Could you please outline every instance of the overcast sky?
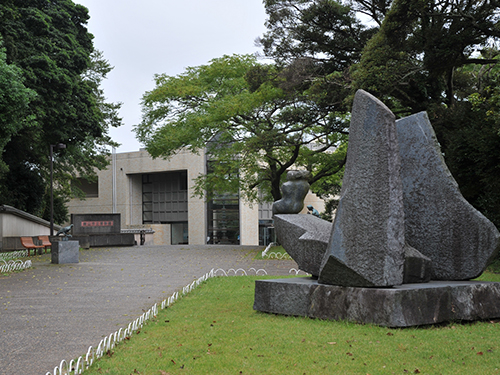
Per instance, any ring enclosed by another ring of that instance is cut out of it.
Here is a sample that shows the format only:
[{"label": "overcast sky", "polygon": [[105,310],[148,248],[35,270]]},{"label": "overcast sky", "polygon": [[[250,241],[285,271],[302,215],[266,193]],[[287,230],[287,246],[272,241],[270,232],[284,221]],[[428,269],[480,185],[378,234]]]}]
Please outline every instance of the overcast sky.
[{"label": "overcast sky", "polygon": [[262,0],[77,0],[73,1],[88,7],[90,16],[88,28],[95,38],[94,45],[114,67],[103,86],[108,102],[123,102],[120,113],[124,125],[117,129],[111,129],[110,134],[114,140],[122,144],[116,152],[137,151],[141,146],[135,137],[132,128],[141,121],[141,112],[140,101],[144,93],[154,88],[153,75],[163,73],[170,75],[183,73],[186,67],[205,64],[210,60],[224,55],[254,53],[260,50],[254,45],[254,40],[266,31],[264,24],[266,16]]}]

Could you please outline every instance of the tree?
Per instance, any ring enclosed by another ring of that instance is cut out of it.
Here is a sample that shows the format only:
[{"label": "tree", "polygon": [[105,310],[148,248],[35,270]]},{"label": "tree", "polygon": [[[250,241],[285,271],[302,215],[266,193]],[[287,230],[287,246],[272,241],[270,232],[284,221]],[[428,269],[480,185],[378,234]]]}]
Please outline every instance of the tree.
[{"label": "tree", "polygon": [[349,68],[353,62],[359,61],[364,46],[376,29],[365,27],[357,18],[355,13],[351,7],[332,0],[265,0],[264,4],[269,17],[266,23],[268,31],[258,40],[266,56],[271,57],[280,64],[288,65],[299,59],[307,58],[316,62],[322,68],[318,73],[328,74],[336,71],[340,72]]},{"label": "tree", "polygon": [[[457,181],[464,196],[477,208],[498,226],[500,226],[500,94],[499,86],[500,82],[500,63],[483,65],[475,64],[466,65],[456,70],[454,78],[455,95],[456,99],[453,107],[442,107],[434,112],[435,123],[439,132],[448,165]],[[485,48],[482,52],[481,57],[488,61],[500,59],[498,50]]]},{"label": "tree", "polygon": [[500,5],[499,1],[472,1],[450,2],[425,1],[417,3],[413,1],[396,0],[382,23],[379,31],[366,46],[360,63],[352,68],[353,89],[364,88],[383,100],[396,114],[405,115],[426,110],[429,114],[447,163],[458,183],[465,198],[500,226],[500,178],[498,167],[500,159],[500,145],[498,107],[496,87],[498,80],[498,52],[493,53],[489,45],[500,37],[498,26]]},{"label": "tree", "polygon": [[95,168],[101,168],[107,164],[106,156],[108,152],[106,146],[112,144],[108,134],[109,126],[116,126],[121,122],[116,115],[117,105],[106,105],[98,86],[109,70],[109,65],[99,54],[93,55],[92,35],[88,32],[85,26],[89,18],[88,9],[69,0],[5,0],[0,5],[0,31],[7,53],[6,62],[21,71],[24,85],[36,94],[29,103],[25,118],[32,126],[25,126],[10,137],[4,148],[3,161],[8,167],[0,177],[0,195],[1,203],[12,205],[36,215],[47,213],[45,196],[49,193],[49,144],[65,143],[68,147],[55,156],[56,197],[63,200],[70,195],[69,182],[76,174],[92,175]]},{"label": "tree", "polygon": [[[33,118],[29,116],[28,108],[29,102],[35,98],[35,92],[25,87],[21,69],[16,66],[11,64],[7,64],[5,49],[2,45],[3,44],[0,37],[0,133],[0,155],[2,154],[6,144],[10,141],[11,137],[16,134],[22,129],[31,125]],[[0,159],[0,174],[5,172],[8,168],[4,161]]]},{"label": "tree", "polygon": [[468,64],[484,65],[498,62],[488,59],[476,58],[473,52],[486,46],[492,38],[500,38],[500,31],[497,26],[499,19],[500,1],[479,1],[473,0],[456,2],[395,0],[387,14],[378,32],[366,46],[360,63],[353,68],[354,89],[365,88],[379,97],[390,98],[394,107],[399,107],[400,111],[415,112],[441,105],[453,106],[455,99],[454,74],[457,69]]},{"label": "tree", "polygon": [[[319,67],[307,80],[330,83],[319,86],[318,95],[324,90],[323,96],[344,102],[344,112],[348,113],[351,99],[358,88],[363,88],[381,99],[400,117],[424,110],[428,112],[442,147],[447,164],[466,198],[500,227],[500,196],[498,166],[500,144],[498,136],[499,123],[496,87],[497,82],[496,67],[498,59],[491,51],[491,45],[498,41],[500,30],[498,26],[500,1],[358,0],[339,2],[328,0],[266,0],[265,4],[269,19],[267,23],[268,31],[261,40],[266,55],[286,64],[302,56],[312,58]],[[371,20],[373,27],[360,27],[355,15],[362,14]],[[356,40],[346,60],[343,53],[346,43]]]},{"label": "tree", "polygon": [[[350,67],[360,61],[363,48],[379,28],[366,26],[357,18],[356,11],[379,17],[388,5],[383,1],[378,1],[372,7],[370,2],[359,2],[355,11],[353,4],[345,4],[330,0],[264,0],[268,18],[266,24],[268,31],[256,41],[262,46],[264,54],[276,61],[282,69],[296,71],[295,65],[302,66],[302,74],[294,74],[294,85],[306,88],[315,105],[334,112],[335,116],[344,118],[344,123],[347,124],[350,112],[351,78],[349,72]],[[336,206],[335,198],[341,187],[341,172],[325,178],[312,186],[312,191],[327,201],[328,205],[325,218],[329,219]],[[338,163],[337,155],[345,154],[346,148],[341,148],[335,155],[329,154],[322,156],[326,159],[333,158],[332,163]]]},{"label": "tree", "polygon": [[218,192],[240,193],[251,202],[258,199],[258,187],[264,194],[266,200],[277,200],[281,198],[280,186],[288,168],[304,167],[311,171],[311,184],[342,169],[345,159],[345,153],[336,158],[327,159],[324,155],[345,142],[345,118],[331,111],[332,107],[317,105],[315,93],[309,90],[309,85],[295,84],[294,77],[302,71],[298,66],[282,70],[273,65],[259,64],[255,57],[234,55],[215,59],[205,65],[188,68],[186,72],[177,76],[156,75],[156,88],[143,96],[143,122],[135,128],[138,138],[153,157],[169,158],[181,149],[197,152],[206,149],[212,162],[207,174],[198,178],[195,192],[201,196],[208,193],[207,199]]}]

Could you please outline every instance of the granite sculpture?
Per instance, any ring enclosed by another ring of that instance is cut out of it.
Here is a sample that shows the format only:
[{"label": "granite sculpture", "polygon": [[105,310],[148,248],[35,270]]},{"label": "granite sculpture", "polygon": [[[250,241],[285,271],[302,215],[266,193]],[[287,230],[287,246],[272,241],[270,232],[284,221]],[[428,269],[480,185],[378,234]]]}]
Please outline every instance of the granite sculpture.
[{"label": "granite sculpture", "polygon": [[310,186],[307,180],[309,176],[309,171],[287,171],[287,181],[281,186],[282,197],[283,198],[273,203],[272,210],[273,214],[297,214],[304,208],[304,200],[309,190]]},{"label": "granite sculpture", "polygon": [[[321,262],[328,246],[333,226],[331,222],[309,215],[274,215],[274,222],[276,235],[280,240],[281,245],[285,248],[288,254],[297,262],[299,269],[310,274],[315,278],[319,277]],[[404,249],[403,283],[421,283],[430,281],[431,271],[431,260],[406,243]]]},{"label": "granite sculpture", "polygon": [[398,327],[436,323],[456,319],[472,320],[500,317],[500,283],[469,281],[483,272],[491,259],[497,255],[500,242],[500,234],[492,223],[465,201],[445,164],[426,113],[421,113],[396,121],[391,111],[381,101],[360,89],[356,94],[353,106],[346,166],[339,204],[334,222],[326,224],[311,215],[275,214],[274,219],[278,239],[303,271],[311,273],[312,277],[286,280],[258,280],[256,284],[254,309],[283,314],[346,320]]},{"label": "granite sculpture", "polygon": [[326,248],[328,244],[332,227],[332,223],[321,219],[313,215],[295,214],[289,214],[285,215],[274,215],[274,223],[276,235],[280,242],[287,252],[297,263],[300,269],[312,275],[316,278],[319,276],[321,262],[324,256]]},{"label": "granite sculpture", "polygon": [[402,184],[399,176],[401,165],[395,125],[395,116],[383,103],[366,92],[358,91],[355,97],[350,124],[348,153],[340,198],[334,222],[332,235],[328,249],[322,262],[319,279],[320,283],[348,286],[385,287],[403,284],[404,246],[404,217]]},{"label": "granite sculpture", "polygon": [[401,176],[403,186],[405,218],[405,237],[407,242],[432,260],[432,280],[468,280],[479,276],[498,252],[500,234],[491,222],[464,199],[457,184],[446,165],[433,129],[426,113],[422,112],[397,121],[396,126],[399,144],[399,151],[402,163]]},{"label": "granite sculpture", "polygon": [[403,273],[403,284],[416,283],[426,283],[431,280],[432,264],[431,259],[427,257],[411,246],[405,243],[404,251],[405,259]]}]

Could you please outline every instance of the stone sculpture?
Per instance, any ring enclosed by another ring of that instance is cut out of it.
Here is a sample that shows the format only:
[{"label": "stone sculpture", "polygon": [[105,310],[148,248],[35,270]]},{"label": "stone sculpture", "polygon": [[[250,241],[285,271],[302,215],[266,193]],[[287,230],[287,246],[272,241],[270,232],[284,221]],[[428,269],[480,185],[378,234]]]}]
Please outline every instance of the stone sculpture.
[{"label": "stone sculpture", "polygon": [[340,319],[398,327],[436,323],[453,319],[488,319],[500,317],[500,283],[466,281],[481,274],[499,251],[500,235],[492,223],[465,201],[444,162],[432,128],[425,113],[420,113],[398,121],[387,107],[372,95],[361,90],[356,93],[353,107],[346,167],[339,204],[333,225],[319,224],[322,220],[311,215],[275,215],[275,228],[279,240],[301,268],[312,274],[312,278],[256,281],[254,308],[260,311],[332,319]]},{"label": "stone sculpture", "polygon": [[405,244],[404,252],[405,258],[403,276],[403,284],[414,283],[425,283],[431,281],[432,263],[431,259],[427,257],[414,248],[407,244]]},{"label": "stone sculpture", "polygon": [[402,284],[403,280],[404,246],[404,218],[402,185],[399,175],[401,166],[395,124],[395,116],[382,102],[365,92],[359,90],[355,97],[350,126],[348,153],[340,198],[334,222],[332,235],[328,249],[322,264],[319,279],[320,283],[349,286],[375,286],[384,287]]},{"label": "stone sculpture", "polygon": [[309,176],[309,171],[287,171],[287,181],[283,184],[281,188],[283,198],[273,203],[272,210],[273,214],[297,214],[304,208],[304,199],[309,190],[310,186],[307,180]]},{"label": "stone sculpture", "polygon": [[[318,278],[321,267],[321,263],[328,246],[333,226],[331,222],[309,215],[274,215],[274,222],[276,235],[280,240],[281,245],[286,249],[288,254],[297,262],[300,270],[311,274],[314,278]],[[405,244],[404,251],[403,284],[429,282],[431,275],[431,260],[409,245]]]},{"label": "stone sculpture", "polygon": [[300,269],[311,274],[317,278],[319,275],[321,263],[327,247],[332,229],[332,223],[321,219],[313,215],[290,215],[274,215],[274,222],[276,235],[280,240],[280,244],[285,248],[288,253],[297,263]]},{"label": "stone sculpture", "polygon": [[479,276],[498,252],[499,232],[491,222],[464,199],[457,184],[446,165],[433,129],[426,113],[422,112],[397,121],[396,126],[402,163],[401,176],[403,186],[405,218],[405,236],[407,242],[432,260],[432,280],[468,280]]}]

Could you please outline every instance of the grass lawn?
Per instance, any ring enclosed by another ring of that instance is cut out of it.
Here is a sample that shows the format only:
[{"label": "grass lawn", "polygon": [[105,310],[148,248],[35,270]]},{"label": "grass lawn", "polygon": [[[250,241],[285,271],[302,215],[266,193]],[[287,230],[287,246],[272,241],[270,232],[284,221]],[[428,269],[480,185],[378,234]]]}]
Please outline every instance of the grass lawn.
[{"label": "grass lawn", "polygon": [[[253,311],[253,304],[255,279],[264,277],[220,277],[209,280],[170,307],[161,311],[157,317],[94,364],[85,374],[147,374],[152,375],[181,374],[391,374],[421,373],[425,374],[500,374],[500,321],[465,323],[456,322],[442,325],[400,329],[383,328],[378,326],[274,315]],[[500,275],[486,273],[481,279],[500,281]]]}]

